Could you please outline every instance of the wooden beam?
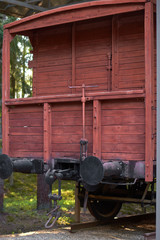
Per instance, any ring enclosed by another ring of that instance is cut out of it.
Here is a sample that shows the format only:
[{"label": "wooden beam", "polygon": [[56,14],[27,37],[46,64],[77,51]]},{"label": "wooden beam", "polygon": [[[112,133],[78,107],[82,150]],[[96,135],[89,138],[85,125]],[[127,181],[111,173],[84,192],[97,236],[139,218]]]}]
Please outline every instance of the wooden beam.
[{"label": "wooden beam", "polygon": [[97,5],[95,4],[91,5],[89,4],[82,8],[83,4],[78,8],[76,7],[63,11],[61,7],[61,11],[49,11],[49,14],[44,15],[40,15],[40,13],[37,18],[32,17],[28,17],[26,21],[21,21],[14,25],[9,25],[5,26],[11,27],[10,30],[11,33],[20,33],[25,31],[37,29],[45,27],[54,26],[62,24],[68,23],[85,20],[108,16],[117,14],[130,12],[142,10],[144,9],[144,3],[133,3],[129,4],[115,4],[111,5],[105,4],[97,4],[99,8],[95,7]]},{"label": "wooden beam", "polygon": [[[73,23],[72,26],[72,84],[70,85],[75,86],[76,84],[76,58],[75,54],[76,56],[75,41],[75,23]],[[72,88],[72,93],[75,93],[76,91],[76,89],[74,88]]]},{"label": "wooden beam", "polygon": [[[20,105],[31,104],[38,104],[48,102],[64,102],[81,101],[81,94],[77,93],[78,94],[69,94],[49,96],[40,96],[27,98],[13,99],[8,99],[5,101],[5,105],[8,106]],[[96,99],[106,100],[109,99],[113,99],[140,98],[144,98],[145,96],[144,90],[143,89],[141,90],[136,90],[118,91],[114,91],[108,92],[109,91],[100,92],[86,92],[86,100],[88,101]]]},{"label": "wooden beam", "polygon": [[51,105],[47,103],[44,103],[43,114],[43,119],[44,133],[43,138],[44,150],[43,152],[44,162],[49,162],[51,159],[52,150],[51,149]]},{"label": "wooden beam", "polygon": [[37,66],[38,50],[39,45],[38,42],[38,36],[37,32],[34,32],[33,37],[33,42],[32,47],[33,45],[33,87],[32,85],[33,93],[33,97],[36,97],[37,93],[37,85],[36,87],[37,79]]},{"label": "wooden beam", "polygon": [[118,88],[118,15],[114,15],[112,19],[112,90],[117,90]]},{"label": "wooden beam", "polygon": [[5,154],[9,155],[9,109],[5,104],[6,99],[10,99],[10,46],[11,36],[8,30],[6,30],[8,29],[4,30],[3,39],[2,62],[2,150],[3,154]]},{"label": "wooden beam", "polygon": [[94,100],[93,103],[93,156],[95,156],[99,158],[100,160],[101,158],[101,102],[98,100]]},{"label": "wooden beam", "polygon": [[145,180],[148,181],[152,181],[153,179],[153,140],[152,123],[153,125],[152,117],[153,111],[152,109],[154,105],[153,100],[153,91],[154,71],[154,34],[153,29],[154,31],[153,16],[153,3],[149,2],[148,1],[145,5],[145,57],[145,94],[146,92],[145,100],[145,167],[146,165],[145,172]]}]

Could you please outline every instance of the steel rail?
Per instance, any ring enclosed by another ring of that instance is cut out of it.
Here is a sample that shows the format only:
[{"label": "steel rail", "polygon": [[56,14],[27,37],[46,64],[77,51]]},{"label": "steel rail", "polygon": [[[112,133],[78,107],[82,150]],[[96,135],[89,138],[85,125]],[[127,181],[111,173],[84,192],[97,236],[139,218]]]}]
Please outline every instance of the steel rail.
[{"label": "steel rail", "polygon": [[109,221],[103,222],[105,221],[96,221],[80,223],[72,224],[71,223],[69,232],[73,233],[77,231],[82,229],[91,228],[99,226],[107,225],[112,224],[119,224],[131,222],[138,222],[144,220],[150,219],[155,219],[155,213],[149,213],[145,214],[139,214],[130,216],[118,217],[120,218],[115,218],[112,220],[108,222]]}]

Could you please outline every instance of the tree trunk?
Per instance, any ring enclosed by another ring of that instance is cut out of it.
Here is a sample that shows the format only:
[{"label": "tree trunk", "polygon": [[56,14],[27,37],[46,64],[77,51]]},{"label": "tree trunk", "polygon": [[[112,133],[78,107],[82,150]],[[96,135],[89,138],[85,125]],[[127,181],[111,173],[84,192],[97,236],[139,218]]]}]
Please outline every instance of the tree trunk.
[{"label": "tree trunk", "polygon": [[49,185],[45,182],[45,178],[44,175],[40,174],[38,174],[37,177],[37,209],[39,210],[50,209],[52,205],[52,203],[50,199],[48,198],[49,190]]}]

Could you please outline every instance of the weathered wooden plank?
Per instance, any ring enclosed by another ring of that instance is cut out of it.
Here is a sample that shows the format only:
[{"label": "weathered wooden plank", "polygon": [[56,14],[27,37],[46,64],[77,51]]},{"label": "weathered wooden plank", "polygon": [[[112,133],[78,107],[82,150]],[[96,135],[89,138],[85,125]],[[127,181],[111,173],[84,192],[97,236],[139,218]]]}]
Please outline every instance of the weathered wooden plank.
[{"label": "weathered wooden plank", "polygon": [[39,96],[43,95],[41,96],[50,95],[54,92],[54,94],[62,94],[62,93],[66,94],[71,92],[71,91],[70,89],[66,87],[67,88],[60,87],[62,88],[58,87],[49,88],[45,87],[47,88],[41,88],[37,89],[37,96]]},{"label": "weathered wooden plank", "polygon": [[18,144],[22,142],[26,143],[31,142],[29,143],[34,143],[43,144],[43,136],[41,135],[37,136],[31,135],[33,136],[21,135],[17,136],[17,135],[15,136],[10,134],[10,143],[14,142],[14,143]]},{"label": "weathered wooden plank", "polygon": [[[71,67],[70,65],[66,65],[65,64],[66,68],[65,70],[65,66],[63,69],[63,66],[56,66],[54,69],[51,65],[51,67],[46,67],[38,68],[38,69],[37,73],[38,71],[39,75],[40,73],[42,78],[50,76],[62,76],[69,75],[70,77],[71,73]],[[62,72],[62,68],[63,70],[64,68],[65,72]]]},{"label": "weathered wooden plank", "polygon": [[44,162],[48,163],[51,159],[51,153],[52,149],[51,142],[51,105],[47,103],[44,103],[43,116],[43,156]]},{"label": "weathered wooden plank", "polygon": [[[62,126],[60,130],[59,126],[53,126],[52,129],[52,133],[55,134],[59,134],[63,135],[63,133],[73,134],[77,134],[81,136],[82,139],[82,126]],[[87,136],[88,132],[92,131],[92,127],[90,126],[88,126],[86,130],[86,134]]]},{"label": "weathered wooden plank", "polygon": [[32,135],[30,136],[35,135],[42,135],[43,131],[42,132],[42,127],[10,127],[9,134],[18,135],[24,135],[28,136],[26,135]]},{"label": "weathered wooden plank", "polygon": [[[52,143],[57,144],[76,144],[80,142],[81,137],[80,133],[79,135],[77,134],[71,134],[73,133],[67,134],[69,133],[65,134],[65,133],[63,134],[52,134]],[[93,137],[92,133],[88,134],[90,133],[87,133],[87,138],[89,142],[89,144],[92,143],[92,137]],[[79,148],[80,150],[80,146],[79,144]]]},{"label": "weathered wooden plank", "polygon": [[105,143],[116,143],[114,144],[119,143],[129,144],[133,144],[137,143],[135,144],[141,143],[141,144],[143,143],[144,145],[145,139],[145,135],[141,134],[138,134],[138,136],[135,132],[135,134],[129,134],[131,135],[124,134],[122,135],[118,134],[120,135],[112,134],[102,134],[102,142]]},{"label": "weathered wooden plank", "polygon": [[130,42],[126,43],[128,44],[124,43],[124,45],[123,45],[119,48],[119,52],[125,54],[127,54],[129,52],[139,50],[137,51],[142,51],[140,50],[144,51],[144,43],[143,39],[142,39],[140,44],[134,44]]},{"label": "weathered wooden plank", "polygon": [[22,151],[22,152],[25,151],[30,151],[32,152],[37,151],[42,152],[43,150],[43,144],[39,143],[21,142],[22,143],[18,142],[19,143],[15,142],[10,142],[10,150],[11,152]]},{"label": "weathered wooden plank", "polygon": [[[87,84],[98,86],[93,88],[92,89],[90,88],[87,89],[86,87],[86,92],[91,91],[96,91],[100,89],[104,90],[105,89],[106,89],[106,85],[107,87],[108,83],[106,77],[104,78],[100,78],[102,77],[98,78],[98,85],[97,82],[97,78],[87,78]],[[79,86],[83,84],[84,82],[84,80],[82,79],[78,79],[80,80],[76,80],[76,84]],[[105,87],[105,88],[103,88],[101,87]],[[78,89],[77,90],[78,92]]]},{"label": "weathered wooden plank", "polygon": [[134,79],[132,80],[125,82],[127,81],[119,81],[119,89],[127,89],[132,88],[130,89],[144,88],[145,82],[145,80],[138,81],[134,81]]},{"label": "weathered wooden plank", "polygon": [[[12,108],[12,106],[9,111],[10,115],[13,114],[20,113],[32,113],[30,114],[34,113],[38,113],[36,114],[42,113],[42,106],[34,105],[30,106],[32,105],[28,105],[23,106],[17,106]],[[26,117],[30,117],[28,116],[30,115],[26,114]]]},{"label": "weathered wooden plank", "polygon": [[15,119],[10,119],[9,122],[10,127],[28,127],[26,126],[30,127],[39,126],[39,127],[43,125],[43,121],[42,118],[37,118],[33,119],[31,118],[27,118],[21,119],[19,122],[19,119],[17,117],[17,115]]},{"label": "weathered wooden plank", "polygon": [[131,62],[127,63],[129,64],[122,62],[124,63],[121,62],[120,66],[119,64],[119,69],[122,70],[132,69],[136,69],[135,72],[136,70],[137,72],[137,68],[144,69],[145,65],[143,60],[141,61],[139,61],[135,63]]},{"label": "weathered wooden plank", "polygon": [[[123,44],[123,41],[133,41],[139,39],[143,39],[144,37],[144,32],[140,33],[136,33],[128,35],[126,32],[126,35],[120,35],[119,38],[119,42],[120,40],[119,44]],[[126,22],[126,19],[125,20]]]},{"label": "weathered wooden plank", "polygon": [[132,76],[136,75],[143,74],[145,73],[145,69],[143,68],[137,68],[136,70],[134,69],[126,69],[125,71],[123,70],[119,70],[119,75],[122,76]]},{"label": "weathered wooden plank", "polygon": [[42,119],[42,113],[38,112],[40,113],[28,112],[24,113],[20,113],[16,112],[18,113],[13,113],[9,115],[9,119],[12,120],[17,120],[22,121],[23,119],[26,120],[24,119],[29,120],[30,118],[37,119]]},{"label": "weathered wooden plank", "polygon": [[37,68],[41,68],[61,66],[61,65],[65,67],[63,68],[67,68],[64,66],[68,65],[72,64],[71,63],[70,55],[69,57],[68,54],[66,58],[62,58],[61,56],[57,56],[55,59],[55,55],[53,59],[53,53],[51,52],[48,53],[46,53],[41,56],[41,54],[38,55],[38,57]]},{"label": "weathered wooden plank", "polygon": [[130,35],[125,35],[121,40],[119,36],[119,47],[122,48],[120,47],[124,48],[126,46],[130,46],[128,45],[134,44],[136,46],[140,46],[140,47],[144,46],[143,32],[139,34],[135,34],[134,36]]},{"label": "weathered wooden plank", "polygon": [[100,160],[101,158],[101,102],[97,100],[93,101],[93,155],[99,158]]},{"label": "weathered wooden plank", "polygon": [[144,143],[132,144],[134,143],[128,144],[130,143],[125,144],[121,143],[110,143],[104,144],[102,141],[102,152],[105,153],[105,152],[112,153],[126,153],[135,154],[133,153],[138,154],[144,154],[145,150],[145,145]]},{"label": "weathered wooden plank", "polygon": [[138,81],[143,80],[144,82],[145,78],[145,74],[143,73],[144,74],[140,74],[136,75],[136,73],[133,77],[132,75],[128,76],[127,75],[123,76],[124,75],[119,76],[119,81],[127,81],[125,82],[130,81],[135,81],[140,82]]},{"label": "weathered wooden plank", "polygon": [[144,154],[140,153],[141,154],[131,153],[133,154],[127,153],[102,153],[102,159],[105,160],[113,160],[113,159],[117,160],[132,161],[141,161],[145,159],[145,158]]},{"label": "weathered wooden plank", "polygon": [[[73,117],[69,116],[71,117],[65,117],[61,116],[61,114],[59,115],[55,114],[57,115],[53,118],[53,122],[58,126],[81,126],[82,124],[82,116],[76,115],[78,116]],[[91,124],[92,118],[91,116],[87,117],[89,116],[86,116],[86,126],[92,125]],[[66,114],[69,115],[69,114],[70,113]]]},{"label": "weathered wooden plank", "polygon": [[64,152],[66,151],[62,152],[54,152],[53,150],[52,154],[52,158],[58,158],[63,157],[61,158],[66,157],[77,159],[79,159],[80,156],[79,151],[75,152]]},{"label": "weathered wooden plank", "polygon": [[59,144],[55,143],[56,144],[52,144],[52,148],[54,149],[54,152],[76,152],[80,151],[80,144],[78,143],[74,144],[76,143],[70,143],[72,144],[67,143],[63,143]]},{"label": "weathered wooden plank", "polygon": [[113,117],[113,116],[117,117],[118,116],[122,117],[135,116],[144,116],[144,109],[138,108],[136,109],[125,109],[127,110],[122,109],[116,110],[118,109],[112,110],[111,109],[102,111],[102,118],[105,117],[109,117],[109,116]]},{"label": "weathered wooden plank", "polygon": [[9,156],[9,110],[7,106],[5,104],[5,100],[10,98],[10,45],[11,37],[8,30],[6,30],[8,29],[4,30],[3,39],[3,48],[2,55],[3,53],[2,68],[2,119],[3,117],[2,126],[2,136],[3,140],[2,145],[2,150],[3,154],[8,154]]},{"label": "weathered wooden plank", "polygon": [[[66,81],[64,81],[63,77],[61,77],[62,81],[58,81],[58,83],[56,79],[54,79],[54,76],[52,76],[51,81],[47,78],[47,81],[44,81],[45,77],[40,79],[42,80],[41,81],[37,83],[37,88],[52,88],[52,89],[54,93],[54,87],[67,88],[68,88],[68,82]],[[69,83],[71,80],[70,78]]]},{"label": "weathered wooden plank", "polygon": [[136,125],[132,124],[134,125],[126,125],[128,126],[124,125],[125,126],[121,125],[107,126],[102,126],[102,130],[103,134],[114,134],[112,133],[119,134],[144,134],[144,124],[140,124]]},{"label": "weathered wooden plank", "polygon": [[102,124],[103,126],[110,125],[110,126],[115,125],[129,125],[136,124],[134,125],[140,124],[144,124],[144,115],[140,116],[135,115],[129,116],[127,118],[127,114],[126,117],[118,116],[111,116],[103,117],[102,120]]},{"label": "weathered wooden plank", "polygon": [[153,31],[154,27],[153,22],[153,3],[149,2],[145,4],[145,89],[146,93],[145,102],[145,167],[146,165],[145,172],[145,180],[148,181],[152,181],[153,179],[153,154],[152,149],[153,145],[152,140],[153,142],[152,136],[153,132],[152,131],[152,123],[153,125],[152,118],[152,107],[153,103],[152,88],[152,82],[154,78],[154,50],[153,52],[154,46],[154,35]]},{"label": "weathered wooden plank", "polygon": [[33,151],[34,152],[28,151],[24,151],[18,150],[15,152],[16,151],[12,151],[14,152],[10,151],[10,157],[15,157],[15,158],[19,157],[23,158],[27,157],[30,158],[34,157],[37,158],[42,158],[43,156],[43,152],[39,152]]},{"label": "weathered wooden plank", "polygon": [[144,100],[138,99],[132,99],[124,100],[122,99],[118,101],[117,100],[103,101],[102,104],[102,110],[107,110],[112,109],[110,110],[118,109],[116,110],[125,109],[123,110],[127,109],[131,109],[130,110],[139,108],[144,109]]}]

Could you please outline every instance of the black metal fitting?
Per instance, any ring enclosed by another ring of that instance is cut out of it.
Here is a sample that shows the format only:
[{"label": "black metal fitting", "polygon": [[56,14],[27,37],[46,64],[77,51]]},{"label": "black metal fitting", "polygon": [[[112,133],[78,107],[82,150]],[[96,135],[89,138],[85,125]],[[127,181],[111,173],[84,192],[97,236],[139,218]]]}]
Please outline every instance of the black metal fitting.
[{"label": "black metal fitting", "polygon": [[0,178],[5,179],[9,177],[12,173],[13,172],[30,173],[40,174],[44,173],[44,164],[43,160],[39,159],[32,159],[20,158],[14,159],[16,158],[11,159],[6,155],[5,154],[1,154],[0,157]]}]

